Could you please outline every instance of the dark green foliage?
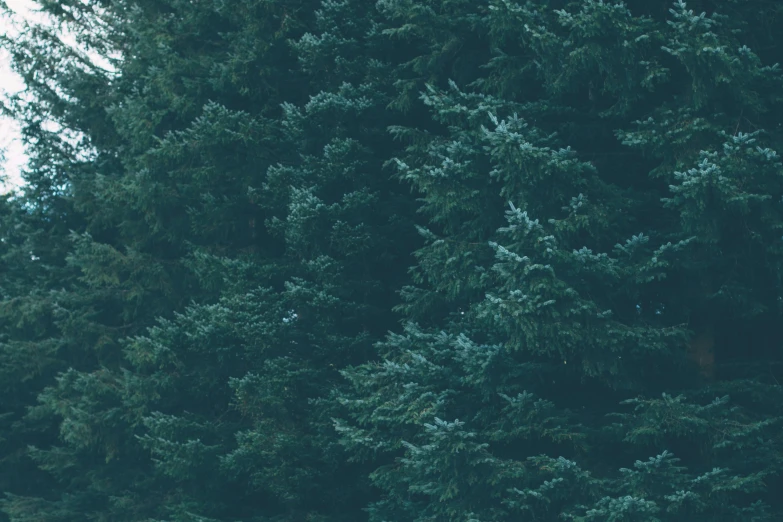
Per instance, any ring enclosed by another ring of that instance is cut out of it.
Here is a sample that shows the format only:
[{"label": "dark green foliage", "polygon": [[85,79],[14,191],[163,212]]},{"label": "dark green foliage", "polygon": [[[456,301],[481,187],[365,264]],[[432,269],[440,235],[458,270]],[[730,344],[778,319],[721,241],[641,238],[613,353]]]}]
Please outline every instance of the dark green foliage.
[{"label": "dark green foliage", "polygon": [[[114,173],[94,163],[95,171],[66,181],[77,210],[87,216],[87,223],[72,235],[73,247],[65,258],[80,277],[54,337],[88,349],[91,357],[64,361],[70,368],[40,394],[27,422],[54,423],[61,439],[34,447],[29,456],[61,482],[62,490],[37,492],[52,502],[14,495],[5,505],[11,519],[88,517],[95,520],[184,519],[195,516],[262,520],[298,517],[326,519],[362,516],[365,474],[348,465],[331,424],[331,405],[320,403],[341,380],[338,369],[368,360],[373,343],[397,322],[389,312],[417,240],[410,216],[416,204],[383,167],[381,158],[396,147],[384,131],[394,116],[383,112],[389,96],[370,87],[389,68],[378,61],[343,64],[339,83],[307,68],[307,61],[334,61],[334,53],[364,33],[343,28],[342,5],[313,13],[315,5],[254,2],[232,7],[175,2],[144,5],[104,4],[99,14],[87,6],[48,6],[83,29],[66,12],[81,9],[85,24],[100,17],[111,22],[105,34],[123,54],[105,114],[116,141],[98,152],[119,158]],[[309,26],[320,33],[320,42],[303,30]],[[293,52],[299,48],[303,67],[300,73]],[[143,337],[155,317],[165,318]]]},{"label": "dark green foliage", "polygon": [[[56,328],[35,333],[60,350],[56,369],[69,369],[53,382],[51,369],[37,387],[46,386],[25,422],[50,428],[48,439],[26,441],[36,446],[29,455],[62,486],[58,489],[45,482],[38,491],[8,488],[24,496],[11,496],[5,507],[11,519],[53,519],[135,520],[161,511],[169,485],[157,478],[146,450],[137,441],[141,417],[128,409],[121,339],[146,331],[159,316],[168,317],[191,301],[213,298],[216,289],[203,286],[193,269],[196,252],[239,255],[266,243],[262,257],[281,249],[276,243],[254,236],[253,219],[263,220],[247,193],[248,185],[286,152],[284,142],[262,148],[278,131],[271,118],[279,117],[281,101],[301,99],[306,91],[299,74],[290,70],[286,38],[300,34],[307,17],[286,19],[286,7],[250,1],[243,9],[208,6],[194,10],[192,4],[180,2],[131,6],[121,2],[85,5],[77,2],[46,4],[47,9],[83,37],[88,48],[104,53],[120,52],[116,73],[62,59],[70,52],[50,36],[43,46],[41,30],[31,29],[20,42],[5,42],[16,55],[16,66],[28,79],[35,102],[20,101],[12,108],[28,132],[33,162],[25,177],[30,188],[23,203],[59,223],[64,218],[74,222],[51,241],[68,242],[70,228],[72,247],[57,251],[54,261],[70,269],[71,279],[61,279],[67,290],[59,297]],[[47,120],[82,134],[82,147],[89,155],[80,163],[57,135],[41,129]],[[60,86],[56,93],[41,78],[42,67],[50,66],[44,79]],[[51,149],[70,160],[53,163]],[[34,395],[17,409],[35,404]],[[260,75],[253,62],[265,64]],[[239,53],[237,39],[246,43]]]},{"label": "dark green foliage", "polygon": [[[765,115],[780,114],[780,70],[743,46],[743,35],[756,20],[748,7],[748,18],[697,15],[680,2],[668,12],[644,17],[622,5],[588,1],[557,11],[531,3],[491,2],[477,30],[490,36],[496,55],[487,65],[488,75],[467,86],[431,87],[421,98],[448,131],[425,137],[415,128],[398,128],[395,133],[412,139],[407,155],[395,160],[401,175],[423,192],[426,246],[417,251],[416,285],[405,289],[403,310],[416,322],[380,346],[386,361],[345,371],[355,390],[341,399],[352,413],[337,424],[356,460],[379,463],[372,480],[387,494],[371,510],[371,520],[775,520],[779,517],[780,405],[768,397],[779,397],[780,284],[781,164],[775,151],[781,147],[778,123]],[[716,332],[717,383],[702,383],[685,359],[687,338],[704,330]]]},{"label": "dark green foliage", "polygon": [[31,160],[23,193],[0,200],[0,484],[3,514],[12,522],[463,521],[774,521],[782,517],[783,457],[781,390],[783,219],[783,74],[779,69],[783,6],[767,1],[627,2],[384,0],[99,1],[43,1],[42,8],[115,69],[107,70],[66,46],[52,32],[30,26],[19,41],[3,40],[29,90],[4,106],[23,126]]}]

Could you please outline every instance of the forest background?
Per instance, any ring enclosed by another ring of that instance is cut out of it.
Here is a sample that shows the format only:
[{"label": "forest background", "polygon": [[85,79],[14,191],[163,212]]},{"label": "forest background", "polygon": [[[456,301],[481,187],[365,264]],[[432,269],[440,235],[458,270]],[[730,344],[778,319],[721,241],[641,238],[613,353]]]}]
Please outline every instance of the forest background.
[{"label": "forest background", "polygon": [[0,196],[0,520],[12,522],[229,522],[772,521],[783,521],[783,164],[778,153],[783,147],[782,3],[773,0],[605,1],[529,0],[42,0],[41,15],[0,40],[25,88],[3,101],[2,112],[18,124],[28,159],[19,190]]}]

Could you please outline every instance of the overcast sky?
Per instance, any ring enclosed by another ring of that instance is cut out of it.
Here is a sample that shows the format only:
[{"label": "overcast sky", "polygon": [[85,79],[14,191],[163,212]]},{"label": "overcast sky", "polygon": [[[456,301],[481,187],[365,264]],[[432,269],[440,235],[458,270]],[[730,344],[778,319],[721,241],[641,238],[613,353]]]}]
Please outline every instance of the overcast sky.
[{"label": "overcast sky", "polygon": [[[25,162],[24,151],[19,139],[19,130],[14,121],[0,117],[0,147],[5,151],[5,161],[0,166],[0,172],[4,172],[8,177],[9,183],[12,187],[19,184],[19,172]],[[10,68],[8,55],[4,49],[0,48],[0,97],[12,93],[19,92],[24,86],[22,81]],[[36,4],[30,0],[5,0],[9,7],[26,18],[35,20],[40,19],[33,10]],[[0,14],[0,32],[5,33],[13,32],[12,24],[5,14]],[[0,193],[11,187],[3,188],[0,183]]]},{"label": "overcast sky", "polygon": [[[12,120],[0,117],[0,150],[4,151],[5,161],[0,160],[0,177],[4,173],[8,181],[5,186],[0,181],[0,193],[6,192],[21,183],[20,172],[26,162],[25,152],[20,140],[20,133],[18,125]],[[24,88],[23,80],[10,69],[10,56],[0,47],[0,97],[19,92]],[[95,65],[110,74],[115,71],[111,61],[86,49],[77,43],[76,36],[66,29],[57,35],[62,42],[81,54]],[[49,24],[46,17],[37,12],[38,4],[33,0],[3,0],[22,20],[28,20],[38,24],[47,25],[51,28],[53,24]],[[4,15],[0,15],[0,33],[13,35],[15,28],[13,22]],[[78,141],[78,136],[67,133],[61,137],[74,144]],[[113,54],[114,59],[120,58],[118,54]]]}]

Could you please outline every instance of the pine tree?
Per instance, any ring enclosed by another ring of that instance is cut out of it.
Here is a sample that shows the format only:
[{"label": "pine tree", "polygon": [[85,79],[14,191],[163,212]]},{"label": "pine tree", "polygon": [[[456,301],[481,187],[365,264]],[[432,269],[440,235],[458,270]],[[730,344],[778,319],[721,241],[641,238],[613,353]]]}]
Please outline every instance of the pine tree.
[{"label": "pine tree", "polygon": [[[3,106],[4,115],[15,117],[22,125],[30,157],[24,176],[26,183],[18,193],[3,196],[0,224],[1,263],[0,270],[0,357],[2,361],[2,399],[3,441],[0,459],[2,463],[2,490],[12,501],[19,496],[49,496],[57,487],[55,478],[29,458],[29,446],[46,446],[57,441],[58,431],[51,423],[25,416],[37,403],[38,394],[53,382],[57,373],[91,359],[90,348],[62,335],[69,319],[68,304],[79,284],[79,271],[67,262],[72,248],[71,231],[85,228],[87,223],[68,181],[90,172],[92,163],[84,159],[92,152],[75,144],[69,132],[63,132],[61,117],[66,110],[69,97],[82,97],[89,91],[89,102],[70,111],[67,118],[70,131],[75,129],[110,142],[111,136],[101,131],[102,119],[90,110],[90,102],[99,105],[105,98],[100,86],[105,71],[89,67],[83,57],[60,43],[51,32],[41,28],[28,27],[23,37],[30,45],[21,45],[3,36],[3,46],[12,52],[16,68],[25,78],[27,91],[6,101]],[[67,94],[55,93],[49,80],[55,71],[72,79],[65,85]],[[41,521],[45,516],[45,509],[35,500],[21,509]],[[111,165],[106,156],[97,155],[96,164]],[[50,75],[35,74],[34,69],[50,71]],[[48,60],[38,52],[46,48]]]},{"label": "pine tree", "polygon": [[[32,26],[19,41],[5,41],[28,85],[28,97],[18,99],[13,114],[24,123],[33,164],[25,175],[31,195],[26,204],[66,227],[71,222],[73,233],[52,239],[42,248],[62,247],[55,261],[67,266],[66,290],[58,296],[56,325],[36,333],[42,346],[56,346],[58,361],[27,396],[39,398],[24,422],[48,429],[46,438],[26,440],[34,446],[28,454],[60,487],[44,482],[38,490],[15,489],[3,508],[12,520],[135,520],[160,512],[160,500],[171,486],[156,475],[147,451],[138,443],[139,418],[125,407],[122,339],[145,331],[159,317],[170,317],[189,302],[213,298],[217,290],[200,284],[195,253],[241,253],[266,239],[253,237],[254,206],[247,194],[247,182],[283,153],[275,144],[273,119],[284,99],[296,101],[306,90],[289,66],[286,38],[301,32],[302,17],[287,17],[287,6],[249,2],[241,9],[174,1],[168,4],[44,2],[44,9],[80,37],[86,48],[107,58],[118,52],[114,73],[102,69],[58,41],[55,34]],[[70,133],[82,140],[77,145],[61,138]],[[31,405],[29,401],[15,408],[15,415]],[[200,143],[186,138],[193,135],[209,140]],[[31,277],[26,268],[20,278]],[[63,371],[53,382],[54,371]]]},{"label": "pine tree", "polygon": [[[401,176],[422,191],[425,246],[417,251],[416,284],[404,290],[408,327],[379,345],[385,360],[344,371],[354,390],[340,399],[351,412],[338,423],[344,443],[359,461],[376,463],[372,478],[384,497],[371,505],[371,520],[777,520],[780,516],[780,388],[775,375],[780,356],[779,228],[782,168],[775,150],[780,148],[780,72],[769,49],[778,44],[779,34],[760,29],[781,15],[779,7],[720,4],[716,14],[700,15],[680,1],[668,11],[649,5],[574,2],[556,9],[544,2],[495,1],[480,14],[476,32],[489,38],[495,54],[474,81],[430,87],[420,95],[444,130],[424,137],[418,128],[397,128],[397,135],[416,137],[405,156],[395,159]],[[399,6],[400,31],[432,35],[431,49],[445,45]],[[717,363],[689,364],[687,344],[705,340]],[[427,2],[428,12],[440,12],[440,2]]]},{"label": "pine tree", "polygon": [[[134,370],[128,374],[128,408],[141,412],[145,429],[142,441],[157,461],[158,470],[175,481],[174,494],[165,501],[172,520],[198,515],[217,520],[362,520],[367,497],[366,470],[349,462],[331,425],[336,405],[326,400],[333,388],[342,386],[339,369],[368,360],[372,344],[395,325],[396,317],[389,313],[410,261],[405,258],[417,241],[410,217],[414,203],[378,160],[395,147],[384,128],[398,116],[385,113],[391,89],[382,82],[390,67],[382,61],[391,44],[373,30],[366,34],[356,30],[364,13],[359,4],[325,4],[316,14],[317,34],[307,34],[292,44],[312,85],[323,89],[301,106],[286,102],[280,126],[284,131],[284,141],[299,156],[271,166],[249,193],[267,219],[255,225],[279,245],[278,251],[241,258],[200,254],[198,273],[209,279],[220,273],[223,292],[217,303],[193,306],[172,322],[166,322],[128,343],[127,353]],[[374,59],[350,53],[361,46],[369,50]]]},{"label": "pine tree", "polygon": [[54,337],[59,311],[59,298],[74,281],[76,275],[62,263],[64,251],[68,248],[66,222],[56,223],[53,218],[56,214],[30,205],[31,199],[5,194],[0,203],[0,329],[0,380],[3,398],[0,405],[2,451],[0,458],[0,487],[2,491],[23,494],[40,491],[40,487],[50,487],[51,482],[25,457],[28,445],[51,441],[48,426],[21,423],[27,408],[35,404],[37,394],[63,366],[59,344]]},{"label": "pine tree", "polygon": [[[112,2],[95,11],[85,5],[47,5],[53,14],[85,25],[100,19],[110,24],[104,33],[121,52],[116,78],[102,87],[112,99],[105,122],[117,138],[101,153],[119,158],[110,177],[95,163],[85,162],[94,170],[66,183],[89,223],[74,237],[68,260],[84,283],[68,295],[67,317],[54,338],[98,352],[59,375],[56,384],[43,390],[27,420],[57,424],[62,441],[34,447],[32,457],[61,481],[60,498],[48,492],[11,498],[5,509],[12,519],[187,520],[194,518],[264,520],[285,517],[361,517],[364,473],[345,465],[324,397],[339,380],[339,367],[366,361],[370,347],[396,320],[388,311],[410,261],[403,261],[416,239],[409,215],[414,207],[406,189],[390,179],[380,160],[393,145],[384,128],[394,117],[384,113],[390,87],[380,87],[389,67],[380,61],[394,49],[390,42],[373,48],[377,58],[347,60],[348,51],[373,39],[352,28],[358,18],[343,20],[346,6],[361,15],[359,5],[327,5],[315,14],[320,37],[305,33],[289,50],[287,41],[314,19],[311,4],[247,2],[240,7],[175,1],[130,7]],[[301,73],[296,70],[292,49],[301,57]],[[316,68],[324,63],[335,70],[330,75]],[[159,316],[158,327],[146,329]],[[52,79],[68,85],[68,77]]]},{"label": "pine tree", "polygon": [[781,293],[781,74],[778,68],[781,6],[760,0],[709,2],[437,1],[233,1],[45,2],[44,9],[117,70],[107,71],[40,28],[29,28],[19,41],[4,40],[29,88],[6,108],[23,124],[32,159],[22,196],[0,200],[0,349],[5,397],[1,412],[3,512],[12,521],[322,521],[689,520],[778,520],[781,515]]}]

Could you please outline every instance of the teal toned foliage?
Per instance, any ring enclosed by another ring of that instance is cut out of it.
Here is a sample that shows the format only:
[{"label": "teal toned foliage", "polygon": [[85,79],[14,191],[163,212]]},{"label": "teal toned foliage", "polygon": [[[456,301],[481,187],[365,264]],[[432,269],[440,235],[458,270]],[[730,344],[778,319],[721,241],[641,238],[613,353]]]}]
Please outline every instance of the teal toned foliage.
[{"label": "teal toned foliage", "polygon": [[[424,138],[416,128],[395,128],[394,133],[413,138],[407,155],[394,160],[402,177],[420,189],[427,223],[419,228],[427,244],[416,252],[415,285],[405,288],[403,310],[414,323],[379,346],[386,361],[345,371],[355,389],[341,399],[351,413],[337,424],[346,445],[363,461],[378,462],[372,481],[386,493],[372,508],[371,520],[691,520],[774,520],[778,517],[781,455],[779,391],[780,332],[779,227],[782,221],[779,123],[767,117],[781,112],[778,66],[749,50],[744,34],[765,49],[780,38],[746,31],[758,19],[748,6],[730,16],[697,14],[680,1],[667,12],[634,13],[633,6],[600,2],[574,3],[554,10],[541,3],[491,2],[477,30],[490,36],[495,57],[486,64],[488,75],[469,84],[430,88],[420,96],[445,131]],[[684,358],[689,337],[711,331],[718,381],[704,384]],[[528,408],[506,418],[515,397]]]},{"label": "teal toned foliage", "polygon": [[783,163],[780,4],[763,0],[640,1],[490,0],[199,1],[43,0],[42,9],[103,62],[68,47],[50,30],[28,25],[19,40],[1,40],[29,88],[2,108],[22,124],[30,158],[24,191],[0,200],[0,480],[3,516],[11,522],[181,522],[482,521],[774,521],[783,514],[782,360]]}]

